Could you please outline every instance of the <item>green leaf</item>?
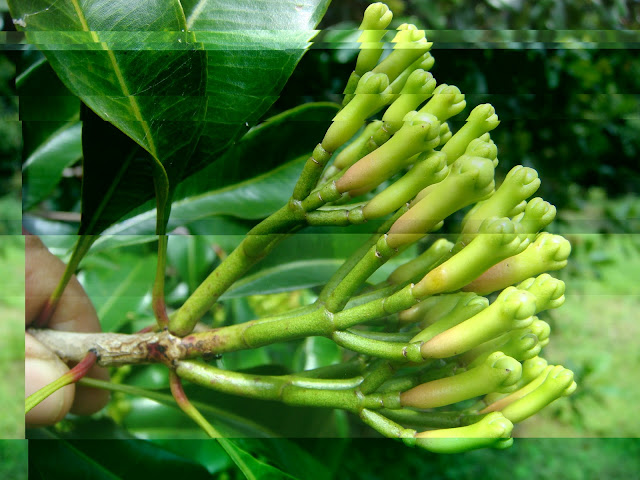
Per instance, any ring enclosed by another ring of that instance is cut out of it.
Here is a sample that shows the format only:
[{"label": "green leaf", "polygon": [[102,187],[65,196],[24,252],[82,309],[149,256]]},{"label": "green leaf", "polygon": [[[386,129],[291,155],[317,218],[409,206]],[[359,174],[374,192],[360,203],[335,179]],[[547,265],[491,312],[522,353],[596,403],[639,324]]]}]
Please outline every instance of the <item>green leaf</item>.
[{"label": "green leaf", "polygon": [[189,292],[193,292],[211,270],[216,256],[210,242],[202,236],[172,235],[169,239],[167,253],[168,265],[174,267],[177,271],[180,280],[186,282],[189,288]]},{"label": "green leaf", "polygon": [[28,157],[23,166],[23,171],[26,181],[26,186],[23,196],[23,209],[28,210],[38,204],[52,192],[62,177],[64,169],[74,164],[82,157],[81,136],[82,123],[77,122],[64,125],[52,133],[50,137],[38,146]]},{"label": "green leaf", "polygon": [[[156,187],[160,185],[168,200],[184,172],[193,173],[216,158],[244,132],[245,125],[256,122],[273,103],[315,34],[313,30],[329,4],[329,0],[271,2],[268,9],[250,2],[237,2],[228,0],[179,2],[175,0],[159,1],[92,0],[80,3],[76,0],[62,4],[36,0],[27,4],[14,0],[10,4],[15,23],[27,32],[28,40],[44,49],[51,64],[66,85],[102,118],[112,123],[144,149],[149,155],[140,155],[129,147],[121,151],[98,148],[96,159],[85,150],[85,178],[81,233],[98,233],[154,193],[150,182],[123,182],[134,170],[134,175],[152,176]],[[114,189],[128,189],[128,201],[122,201]],[[147,158],[150,166],[144,167],[132,158]],[[87,140],[109,147],[108,143],[93,140],[97,135],[87,135]],[[98,162],[97,173],[86,167]],[[198,144],[203,127],[205,132]]]},{"label": "green leaf", "polygon": [[296,366],[296,371],[301,371],[314,369],[339,363],[342,361],[342,353],[340,348],[336,343],[329,339],[324,337],[307,337],[297,349],[295,358]]},{"label": "green leaf", "polygon": [[192,480],[210,478],[209,472],[201,465],[188,458],[173,453],[159,446],[143,440],[121,440],[117,441],[103,440],[85,441],[60,439],[55,441],[47,440],[30,440],[29,469],[31,478],[76,478],[109,479],[132,478],[188,478]]},{"label": "green leaf", "polygon": [[129,322],[128,314],[138,312],[142,305],[146,294],[150,291],[155,275],[156,258],[152,256],[141,257],[136,255],[120,253],[111,257],[89,257],[85,260],[84,269],[78,276],[86,291],[96,308],[103,330],[111,332],[117,331]]},{"label": "green leaf", "polygon": [[[226,215],[244,219],[264,218],[282,206],[289,198],[307,155],[312,150],[338,109],[337,105],[328,103],[313,103],[294,108],[267,120],[246,135],[217,161],[181,183],[176,190],[168,230],[218,215]],[[104,234],[119,234],[136,235],[154,233],[155,211],[152,204],[146,204],[133,212],[129,218],[107,229]],[[282,145],[288,145],[283,151]]]},{"label": "green leaf", "polygon": [[297,479],[286,473],[259,460],[230,440],[222,438],[217,440],[248,480],[270,480]]},{"label": "green leaf", "polygon": [[20,98],[19,107],[23,138],[23,176],[26,184],[23,193],[23,210],[29,210],[51,193],[62,177],[63,170],[80,159],[82,155],[81,144],[81,124],[78,123],[80,103],[77,97],[73,96],[57,77],[50,65],[41,55],[34,57],[33,53],[24,55],[22,60],[26,62],[33,61],[16,77],[16,88]]},{"label": "green leaf", "polygon": [[[192,43],[188,48],[170,48],[173,42],[191,37],[183,33],[187,23],[178,0],[151,3],[139,1],[137,6],[131,2],[96,0],[80,3],[76,0],[52,4],[43,0],[10,3],[16,24],[26,30],[28,42],[39,44],[54,69],[68,88],[101,117],[112,123],[150,153],[150,169],[162,200],[166,200],[169,181],[180,177],[198,139],[206,106],[206,57],[200,46]],[[88,173],[85,179],[85,200],[89,192],[102,198],[122,172],[116,167],[111,157],[111,176],[97,178]],[[80,233],[99,233],[104,226],[99,224],[100,209],[93,210],[90,202],[84,205]],[[156,32],[160,35],[139,35],[146,31]],[[85,155],[85,164],[93,160]]]}]

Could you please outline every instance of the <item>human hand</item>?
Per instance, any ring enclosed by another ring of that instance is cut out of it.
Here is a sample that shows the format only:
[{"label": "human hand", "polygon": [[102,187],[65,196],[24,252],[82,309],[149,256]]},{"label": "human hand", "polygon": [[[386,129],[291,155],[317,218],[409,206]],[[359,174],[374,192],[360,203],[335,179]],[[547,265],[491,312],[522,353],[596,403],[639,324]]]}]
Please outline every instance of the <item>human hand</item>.
[{"label": "human hand", "polygon": [[[65,269],[64,264],[56,257],[50,253],[37,236],[25,235],[26,258],[25,267],[25,327],[31,326],[47,303]],[[27,414],[25,420],[30,427],[54,424],[59,421],[70,411],[75,414],[88,415],[101,409],[109,400],[109,392],[85,387],[77,387],[72,384],[59,390],[40,403]],[[62,295],[56,308],[47,322],[47,327],[58,330],[84,332],[99,332],[100,326],[96,312],[90,300],[74,275]],[[25,397],[57,379],[69,370],[68,366],[46,347],[30,335],[25,332]],[[89,371],[88,376],[107,381],[109,377],[106,369],[96,366]]]}]

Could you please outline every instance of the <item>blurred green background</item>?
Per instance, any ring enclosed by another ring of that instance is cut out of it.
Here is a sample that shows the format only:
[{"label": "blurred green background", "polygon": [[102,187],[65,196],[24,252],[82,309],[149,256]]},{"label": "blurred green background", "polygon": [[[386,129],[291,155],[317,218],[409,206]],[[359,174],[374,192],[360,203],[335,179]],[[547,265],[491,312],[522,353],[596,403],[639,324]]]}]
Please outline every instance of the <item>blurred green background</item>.
[{"label": "blurred green background", "polygon": [[[566,305],[544,318],[553,326],[551,342],[543,354],[550,362],[563,364],[574,371],[580,388],[572,397],[560,401],[516,428],[515,436],[545,439],[519,439],[509,451],[477,451],[448,458],[413,451],[398,443],[373,440],[305,440],[298,443],[324,461],[341,478],[380,478],[430,474],[435,478],[640,478],[639,416],[635,414],[640,396],[640,352],[638,347],[640,296],[640,62],[637,48],[640,23],[640,2],[631,0],[548,0],[535,2],[520,0],[394,0],[387,2],[396,15],[392,27],[408,21],[432,30],[427,36],[434,41],[434,77],[456,85],[467,95],[468,106],[490,101],[503,123],[491,134],[499,149],[499,175],[504,176],[514,164],[536,167],[543,182],[538,194],[558,207],[559,214],[550,231],[567,236],[574,246],[570,264],[560,275],[567,284]],[[369,1],[335,0],[322,24],[317,46],[305,56],[270,113],[275,114],[307,101],[339,101],[344,82],[351,70],[356,53],[347,46],[357,38],[353,31]],[[13,212],[19,201],[16,193],[20,132],[17,126],[11,81],[18,56],[0,53],[0,128],[3,189],[0,212]],[[59,188],[37,207],[46,212],[78,212],[76,172],[69,169]],[[208,470],[222,478],[240,478],[221,460]],[[2,261],[10,268],[21,260],[11,240]],[[262,299],[251,304],[237,303],[232,307],[247,315],[261,306]],[[16,233],[11,213],[0,226],[0,233]],[[263,458],[286,469],[286,462],[264,452]],[[259,354],[242,366],[261,362]],[[131,255],[144,255],[142,246]],[[139,426],[142,436],[149,424]]]}]

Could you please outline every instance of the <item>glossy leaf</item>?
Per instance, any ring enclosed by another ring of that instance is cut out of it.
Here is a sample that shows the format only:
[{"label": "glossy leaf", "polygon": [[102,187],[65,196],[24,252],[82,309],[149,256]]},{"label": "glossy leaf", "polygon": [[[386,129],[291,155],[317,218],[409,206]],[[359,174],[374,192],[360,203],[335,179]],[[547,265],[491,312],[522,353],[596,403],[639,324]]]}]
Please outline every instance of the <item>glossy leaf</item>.
[{"label": "glossy leaf", "polygon": [[81,123],[77,122],[64,125],[59,129],[55,131],[29,155],[23,166],[23,172],[25,176],[26,186],[23,196],[23,208],[27,210],[33,207],[49,195],[61,179],[65,168],[69,167],[78,161],[82,156],[81,137]]},{"label": "glossy leaf", "polygon": [[168,265],[174,267],[177,271],[180,280],[186,282],[189,287],[189,291],[193,292],[210,271],[214,260],[216,256],[212,246],[205,237],[198,236],[174,235],[169,238],[167,253],[168,259]]},{"label": "glossy leaf", "polygon": [[81,478],[104,479],[137,478],[180,478],[185,477],[193,480],[210,478],[209,472],[201,465],[188,458],[177,455],[157,445],[141,440],[121,440],[117,441],[103,440],[85,441],[59,439],[55,441],[47,440],[31,440],[29,446],[29,478]]},{"label": "glossy leaf", "polygon": [[[119,151],[99,139],[99,134],[87,135],[85,142],[97,143],[97,148],[85,150],[85,179],[81,233],[98,233],[133,208],[151,197],[154,191],[149,174],[168,198],[185,172],[195,172],[216,158],[266,112],[274,101],[306,49],[316,27],[330,0],[270,2],[267,8],[252,2],[236,2],[232,0],[168,2],[92,0],[87,2],[53,3],[37,0],[28,4],[15,0],[10,3],[16,26],[27,31],[28,40],[44,50],[51,64],[66,85],[102,118],[112,123],[144,149],[146,155],[129,146]],[[148,178],[142,182],[122,181],[131,175]],[[126,192],[122,195],[113,193],[116,188]],[[99,166],[95,169],[88,167],[94,162]],[[197,142],[204,127],[202,142]]]},{"label": "glossy leaf", "polygon": [[23,176],[24,180],[23,199],[23,210],[28,210],[41,201],[50,194],[62,177],[63,170],[79,160],[82,156],[81,141],[81,124],[78,123],[80,103],[77,97],[73,96],[57,77],[48,63],[43,57],[30,53],[23,55],[24,69],[16,78],[16,88],[20,98],[19,107],[23,138]]},{"label": "glossy leaf", "polygon": [[314,369],[339,363],[342,359],[342,353],[340,347],[330,339],[322,337],[307,337],[301,344],[297,350],[294,361],[298,364],[296,370],[301,371]]},{"label": "glossy leaf", "polygon": [[218,440],[220,444],[245,476],[249,480],[293,480],[296,478],[260,460],[239,446],[233,441],[224,438]]},{"label": "glossy leaf", "polygon": [[[265,217],[282,206],[289,198],[307,155],[311,151],[337,111],[337,105],[326,103],[303,105],[271,118],[251,131],[223,155],[221,159],[181,183],[176,191],[168,230],[214,216],[225,215],[246,219],[256,219]],[[104,234],[123,234],[132,235],[153,233],[155,218],[154,204],[147,204],[133,212],[131,217],[109,228]],[[288,146],[283,151],[282,145]]]}]

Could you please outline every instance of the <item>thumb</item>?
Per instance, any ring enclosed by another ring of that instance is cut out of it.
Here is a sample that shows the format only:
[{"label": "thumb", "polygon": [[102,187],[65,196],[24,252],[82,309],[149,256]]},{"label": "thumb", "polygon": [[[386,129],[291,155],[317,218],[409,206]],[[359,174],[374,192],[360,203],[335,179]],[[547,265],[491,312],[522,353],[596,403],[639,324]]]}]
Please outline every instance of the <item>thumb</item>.
[{"label": "thumb", "polygon": [[[25,333],[25,396],[28,396],[57,379],[70,369],[52,352],[30,335]],[[50,425],[59,421],[67,414],[73,402],[75,390],[74,384],[63,387],[51,395],[26,414],[25,421],[28,427]]]}]

